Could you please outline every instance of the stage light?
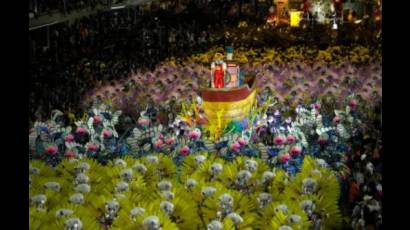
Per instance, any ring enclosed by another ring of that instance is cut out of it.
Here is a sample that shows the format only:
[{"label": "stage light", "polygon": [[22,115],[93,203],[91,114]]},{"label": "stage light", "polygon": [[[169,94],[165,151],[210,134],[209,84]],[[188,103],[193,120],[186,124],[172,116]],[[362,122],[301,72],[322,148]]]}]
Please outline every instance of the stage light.
[{"label": "stage light", "polygon": [[338,28],[338,26],[336,22],[334,22],[332,26],[333,31],[334,30],[337,30]]},{"label": "stage light", "polygon": [[290,11],[290,23],[291,27],[299,27],[300,25],[301,18],[302,14],[302,11]]},{"label": "stage light", "polygon": [[120,5],[122,6],[115,6],[111,7],[111,11],[112,10],[122,9],[126,7],[125,5]]}]

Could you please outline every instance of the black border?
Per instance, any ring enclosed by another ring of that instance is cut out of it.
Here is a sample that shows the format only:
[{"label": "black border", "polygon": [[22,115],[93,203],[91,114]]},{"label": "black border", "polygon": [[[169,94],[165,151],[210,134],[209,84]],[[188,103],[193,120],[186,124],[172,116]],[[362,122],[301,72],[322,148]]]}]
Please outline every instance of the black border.
[{"label": "black border", "polygon": [[28,17],[27,2],[21,1],[4,1],[1,5],[1,46],[2,48],[0,54],[2,57],[0,63],[2,72],[1,83],[2,88],[1,93],[1,117],[2,123],[1,139],[2,141],[1,160],[2,186],[0,187],[1,195],[1,215],[3,220],[3,224],[8,224],[10,229],[28,229],[28,199],[28,144],[27,140],[28,128],[28,82],[29,78],[28,73]]},{"label": "black border", "polygon": [[409,94],[409,83],[408,85],[409,73],[408,68],[410,67],[409,44],[410,41],[408,29],[410,29],[408,16],[410,15],[409,8],[405,5],[408,1],[397,2],[386,0],[383,3],[383,40],[382,44],[383,56],[383,119],[383,154],[382,158],[383,164],[383,225],[385,229],[406,229],[410,226],[409,222],[410,207],[408,201],[409,196],[408,187],[410,167],[409,166],[409,151],[407,150],[409,143],[409,139],[408,130],[410,129],[408,120]]}]

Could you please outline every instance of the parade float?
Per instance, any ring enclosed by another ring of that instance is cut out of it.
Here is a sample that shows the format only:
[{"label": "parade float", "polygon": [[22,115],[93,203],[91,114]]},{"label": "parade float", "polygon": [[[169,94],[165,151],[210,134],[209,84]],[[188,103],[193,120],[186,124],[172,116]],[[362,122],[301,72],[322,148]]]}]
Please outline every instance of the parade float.
[{"label": "parade float", "polygon": [[199,90],[202,98],[202,108],[208,121],[208,127],[213,127],[209,136],[213,139],[218,139],[222,131],[227,127],[230,122],[243,120],[245,118],[250,115],[251,110],[255,102],[257,87],[255,76],[247,75],[241,71],[237,62],[233,60],[233,48],[228,46],[227,53],[227,61],[223,61],[223,55],[218,52],[215,56],[214,61],[211,66],[211,87]]}]

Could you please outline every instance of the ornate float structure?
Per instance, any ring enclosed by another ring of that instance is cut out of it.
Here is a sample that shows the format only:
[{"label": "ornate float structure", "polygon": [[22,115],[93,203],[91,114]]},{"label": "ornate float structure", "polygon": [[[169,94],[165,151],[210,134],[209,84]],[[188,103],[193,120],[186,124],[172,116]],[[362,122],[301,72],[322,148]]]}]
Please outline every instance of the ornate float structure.
[{"label": "ornate float structure", "polygon": [[209,122],[220,122],[219,126],[224,127],[232,120],[241,120],[245,118],[249,113],[251,109],[254,104],[256,96],[256,80],[254,76],[247,76],[245,81],[246,83],[240,87],[230,88],[220,88],[222,89],[211,88],[201,89],[201,95],[203,102],[202,107]]},{"label": "ornate float structure", "polygon": [[[217,139],[230,122],[235,121],[240,121],[249,116],[252,108],[256,100],[257,85],[255,76],[249,75],[245,75],[240,72],[238,63],[231,60],[226,61],[227,68],[225,80],[225,88],[216,88],[212,87],[208,88],[204,88],[200,90],[202,101],[202,108],[208,121],[208,126],[212,126],[215,133],[210,135]],[[228,47],[228,59],[231,59],[230,49]]]}]

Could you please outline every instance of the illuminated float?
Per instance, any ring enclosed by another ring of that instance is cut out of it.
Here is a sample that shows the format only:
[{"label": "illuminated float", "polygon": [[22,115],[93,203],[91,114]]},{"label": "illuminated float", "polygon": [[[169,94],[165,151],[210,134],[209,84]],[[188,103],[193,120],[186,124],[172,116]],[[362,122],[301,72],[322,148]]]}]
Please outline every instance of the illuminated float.
[{"label": "illuminated float", "polygon": [[[218,139],[223,131],[231,121],[240,121],[248,117],[255,102],[256,96],[256,80],[255,76],[246,75],[241,72],[238,63],[232,59],[233,53],[233,49],[228,46],[227,53],[227,58],[226,62],[221,59],[221,54],[216,54],[214,61],[211,66],[211,87],[207,88],[201,89],[200,93],[202,98],[202,108],[208,121],[207,128],[210,132],[210,139]],[[215,81],[219,81],[221,76],[225,77],[222,89],[219,83],[215,85]],[[226,69],[221,74],[220,70],[222,66],[226,66]]]}]

